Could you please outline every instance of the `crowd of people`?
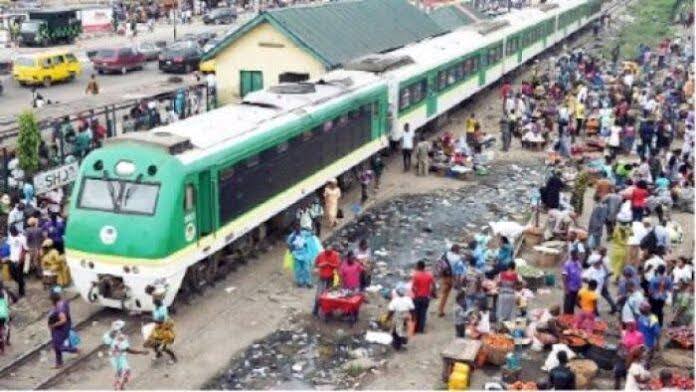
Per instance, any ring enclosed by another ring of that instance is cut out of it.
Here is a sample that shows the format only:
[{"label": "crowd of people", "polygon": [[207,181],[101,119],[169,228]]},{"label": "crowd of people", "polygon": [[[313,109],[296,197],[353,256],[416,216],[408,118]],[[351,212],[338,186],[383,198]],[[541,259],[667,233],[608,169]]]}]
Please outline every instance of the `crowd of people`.
[{"label": "crowd of people", "polygon": [[[563,263],[558,275],[564,294],[560,305],[534,311],[538,333],[558,341],[562,334],[559,317],[573,315],[572,328],[592,332],[600,319],[620,326],[619,355],[614,371],[617,390],[625,379],[626,390],[634,390],[648,379],[650,366],[663,341],[661,337],[665,328],[680,327],[694,328],[694,288],[692,256],[680,250],[684,240],[681,226],[673,217],[674,210],[693,213],[694,74],[689,64],[694,61],[691,37],[686,41],[665,38],[655,49],[641,44],[634,61],[620,62],[617,46],[608,59],[576,49],[546,63],[534,62],[531,78],[516,89],[508,82],[502,84],[501,148],[507,152],[516,136],[524,147],[538,142],[547,147],[547,161],[553,168],[545,185],[539,189],[541,208],[547,217],[542,233],[544,240],[562,242]],[[532,292],[518,270],[511,239],[484,231],[474,235],[466,245],[454,244],[428,267],[425,259],[416,263],[410,282],[398,284],[388,295],[387,313],[382,321],[391,324],[392,346],[399,351],[407,344],[409,335],[425,332],[429,303],[438,298],[437,315],[445,318],[453,290],[455,336],[476,338],[501,329],[505,322],[528,316]],[[318,251],[303,254],[301,286],[312,287],[311,269],[314,265],[318,278],[317,297],[333,285],[362,293],[370,284],[373,258],[367,238],[344,250],[331,245],[322,250],[316,237],[325,212],[330,225],[334,227],[340,190],[334,182],[327,186],[324,195],[331,199],[322,209],[318,199],[303,208],[295,232],[287,239],[291,254],[313,241]],[[411,170],[414,151],[419,174],[427,174],[431,146],[405,126],[401,146],[404,172]],[[548,388],[575,389],[574,377],[567,368],[568,352],[553,353],[554,365],[549,370]],[[481,148],[481,125],[472,113],[467,119],[461,145]],[[606,313],[600,306],[600,297],[607,305]],[[593,202],[585,203],[588,192]],[[320,308],[315,300],[314,315]]]}]

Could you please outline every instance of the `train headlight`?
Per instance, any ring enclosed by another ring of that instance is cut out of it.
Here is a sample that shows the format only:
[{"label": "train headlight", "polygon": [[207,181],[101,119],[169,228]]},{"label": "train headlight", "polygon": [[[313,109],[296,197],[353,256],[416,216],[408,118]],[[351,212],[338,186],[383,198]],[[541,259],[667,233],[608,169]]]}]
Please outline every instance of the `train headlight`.
[{"label": "train headlight", "polygon": [[120,160],[116,165],[115,168],[115,172],[118,176],[125,177],[131,176],[136,170],[136,167],[134,163],[129,161],[124,160]]},{"label": "train headlight", "polygon": [[82,268],[86,268],[86,260],[82,259],[80,262],[80,264]]},{"label": "train headlight", "polygon": [[90,261],[88,264],[89,268],[92,269],[94,268],[94,263]]},{"label": "train headlight", "polygon": [[136,274],[139,273],[139,270],[137,266],[133,266],[132,268],[132,272]]},{"label": "train headlight", "polygon": [[130,273],[130,267],[126,266],[124,266],[123,269],[125,273]]}]

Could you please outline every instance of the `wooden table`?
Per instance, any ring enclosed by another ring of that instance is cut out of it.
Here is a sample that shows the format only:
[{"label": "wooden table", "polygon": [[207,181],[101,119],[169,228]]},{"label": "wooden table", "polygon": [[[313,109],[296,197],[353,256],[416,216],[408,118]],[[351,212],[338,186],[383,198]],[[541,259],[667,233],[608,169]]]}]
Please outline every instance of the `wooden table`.
[{"label": "wooden table", "polygon": [[476,357],[482,345],[481,341],[464,338],[456,338],[449,343],[441,353],[443,364],[442,378],[443,382],[447,382],[452,371],[455,362],[462,362],[468,364],[472,370],[473,370]]}]

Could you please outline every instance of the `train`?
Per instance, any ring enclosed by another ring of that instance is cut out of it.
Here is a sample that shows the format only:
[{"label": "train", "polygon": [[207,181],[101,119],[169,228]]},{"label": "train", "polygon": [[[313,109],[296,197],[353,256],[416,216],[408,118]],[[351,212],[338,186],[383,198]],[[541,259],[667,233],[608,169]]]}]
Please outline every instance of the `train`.
[{"label": "train", "polygon": [[369,55],[355,60],[310,82],[284,83],[245,95],[243,101],[145,132],[124,134],[107,140],[104,145],[84,158],[70,198],[69,217],[65,238],[67,261],[76,287],[85,300],[99,305],[133,311],[152,311],[152,287],[165,286],[164,303],[170,306],[179,292],[197,289],[223,275],[243,248],[263,238],[269,226],[288,208],[311,195],[329,180],[343,175],[400,139],[405,126],[416,131],[447,114],[455,106],[601,16],[602,0],[556,0],[487,20],[386,53]]}]

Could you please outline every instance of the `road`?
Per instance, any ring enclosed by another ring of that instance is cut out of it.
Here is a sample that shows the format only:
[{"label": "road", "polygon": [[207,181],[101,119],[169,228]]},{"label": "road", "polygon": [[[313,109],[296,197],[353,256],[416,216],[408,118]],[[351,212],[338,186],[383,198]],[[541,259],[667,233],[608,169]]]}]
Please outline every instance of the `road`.
[{"label": "road", "polygon": [[[100,48],[133,45],[140,42],[173,41],[173,26],[165,24],[157,25],[154,32],[140,32],[135,38],[116,35],[109,35],[83,39],[72,45],[66,45],[54,47],[47,50],[66,49],[75,53],[82,63],[83,73],[73,81],[59,84],[47,88],[41,87],[37,88],[46,99],[59,102],[67,102],[85,99],[84,91],[90,75],[94,73],[86,53]],[[143,70],[130,72],[125,75],[97,75],[100,90],[100,94],[118,94],[143,84],[166,80],[170,75],[159,72],[156,62],[149,62]],[[4,88],[3,95],[0,99],[0,117],[9,116],[31,107],[31,87],[21,87],[10,75],[2,75],[0,79]],[[232,25],[205,25],[199,22],[185,25],[177,25],[177,38],[191,33],[214,32],[221,35],[228,30],[236,27],[240,21]],[[48,49],[42,48],[27,48],[11,48],[11,57],[40,52]]]}]

